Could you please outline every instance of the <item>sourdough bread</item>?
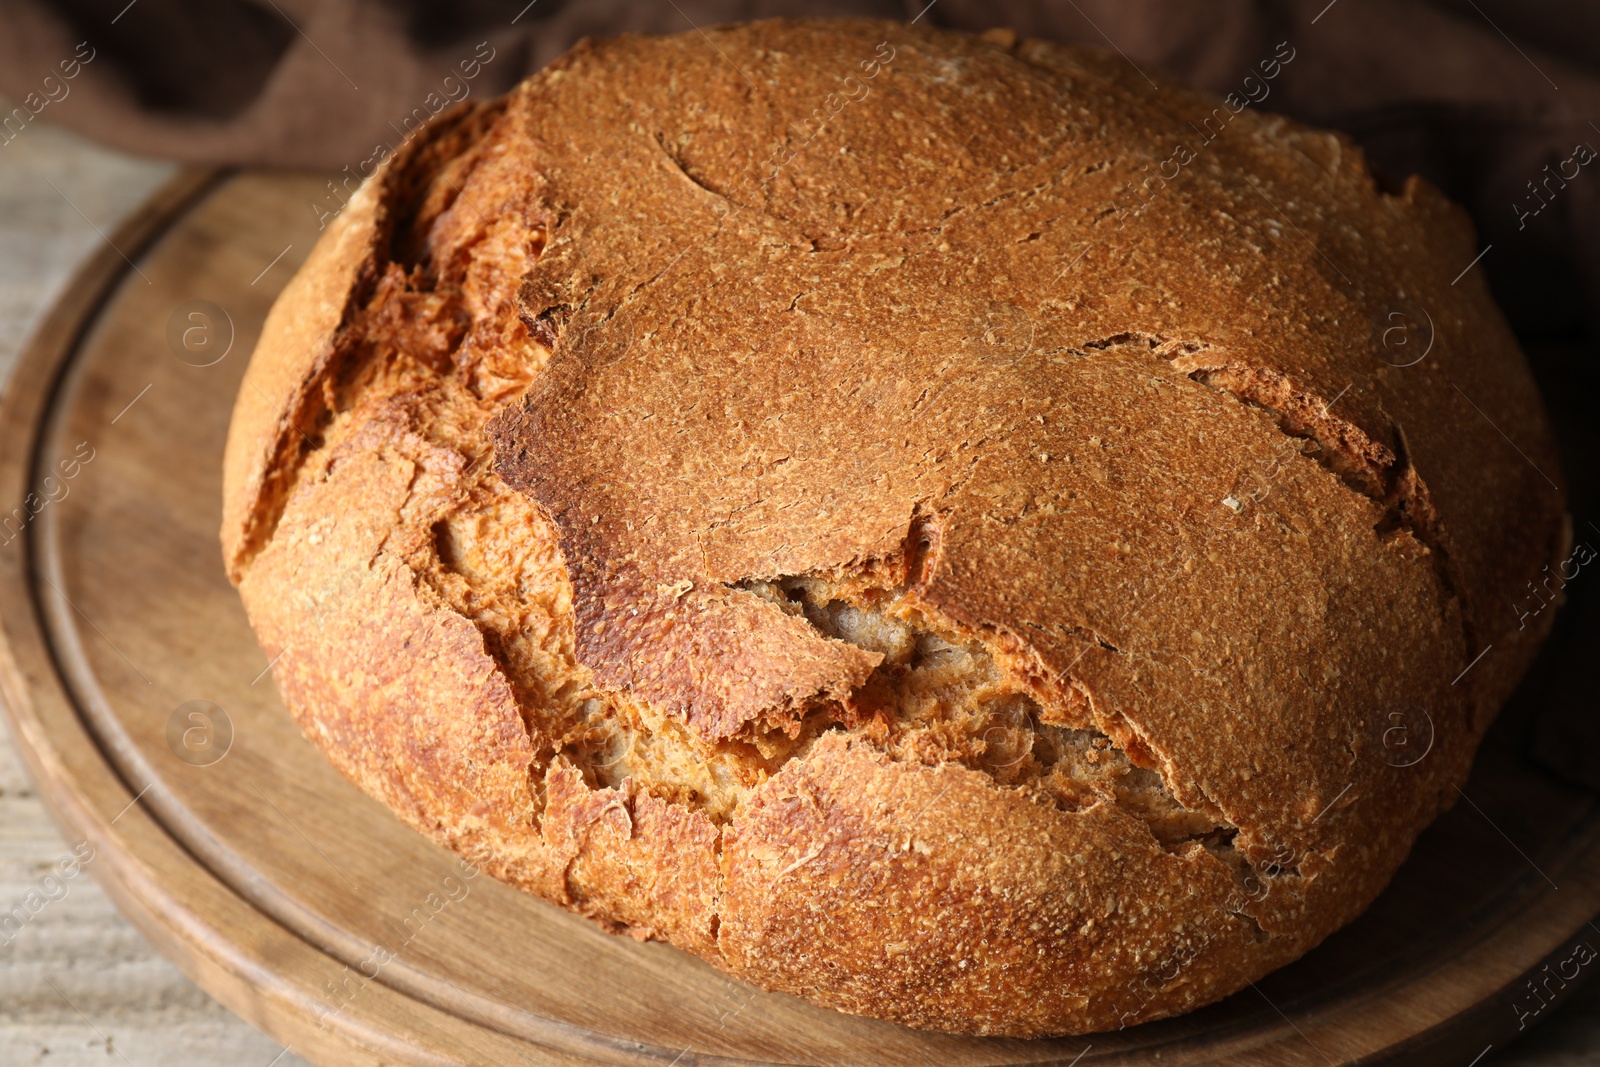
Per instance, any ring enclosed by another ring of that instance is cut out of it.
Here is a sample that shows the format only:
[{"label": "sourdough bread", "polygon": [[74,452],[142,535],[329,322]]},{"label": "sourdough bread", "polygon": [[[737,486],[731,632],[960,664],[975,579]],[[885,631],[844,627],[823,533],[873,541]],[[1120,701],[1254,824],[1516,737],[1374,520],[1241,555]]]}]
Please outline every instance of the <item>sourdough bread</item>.
[{"label": "sourdough bread", "polygon": [[1536,388],[1479,271],[1456,277],[1477,252],[1466,217],[1420,179],[1384,192],[1348,139],[1142,76],[1121,58],[997,33],[980,38],[888,22],[763,22],[671,37],[587,41],[498,103],[463,107],[415,138],[351,200],[272,311],[240,394],[226,456],[224,551],[288,708],[335,765],[406,820],[501,878],[623,933],[667,940],[744,979],[845,1010],[948,1031],[1029,1036],[1120,1027],[1210,1003],[1300,955],[1366,908],[1464,779],[1480,737],[1544,636],[1509,607],[1563,545],[1562,500],[1494,427],[1547,471],[1556,467]]}]

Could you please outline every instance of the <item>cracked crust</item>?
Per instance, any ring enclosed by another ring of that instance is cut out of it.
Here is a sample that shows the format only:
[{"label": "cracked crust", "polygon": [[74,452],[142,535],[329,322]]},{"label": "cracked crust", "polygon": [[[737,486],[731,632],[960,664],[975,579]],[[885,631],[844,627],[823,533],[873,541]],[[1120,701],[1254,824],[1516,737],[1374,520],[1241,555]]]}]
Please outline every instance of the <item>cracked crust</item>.
[{"label": "cracked crust", "polygon": [[[1514,593],[1560,551],[1561,501],[1480,418],[1507,429],[1544,470],[1556,467],[1533,383],[1477,275],[1449,284],[1474,249],[1463,216],[1418,180],[1386,196],[1342,139],[1246,110],[1172,180],[1150,175],[1219,103],[1083,50],[867,22],[768,22],[692,35],[585,43],[500,103],[441,118],[354,198],[270,316],[236,408],[226,465],[224,551],[290,711],[340,770],[415,825],[504,879],[621,931],[665,939],[755,983],[859,1013],[950,1031],[1028,1036],[1125,1026],[1210,1002],[1298,956],[1365,908],[1466,775],[1477,742],[1543,635],[1514,627]],[[1393,302],[1428,309],[1436,359],[1398,370],[1381,349]],[[1404,769],[1383,758],[1385,730],[1422,709],[1435,727],[1429,758]],[[1495,655],[1451,683],[1485,644]]]}]

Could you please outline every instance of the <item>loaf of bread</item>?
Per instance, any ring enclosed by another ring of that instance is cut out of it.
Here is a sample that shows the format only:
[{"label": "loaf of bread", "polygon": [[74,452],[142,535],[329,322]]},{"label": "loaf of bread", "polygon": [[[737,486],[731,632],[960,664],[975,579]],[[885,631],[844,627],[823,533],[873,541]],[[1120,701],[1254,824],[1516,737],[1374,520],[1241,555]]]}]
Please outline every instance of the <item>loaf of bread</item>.
[{"label": "loaf of bread", "polygon": [[584,43],[502,100],[442,115],[353,196],[272,310],[238,399],[226,458],[224,553],[287,706],[333,764],[404,820],[510,883],[634,937],[664,939],[753,984],[853,1012],[946,1031],[1029,1036],[1123,1027],[1210,1003],[1302,954],[1366,908],[1466,778],[1475,748],[1544,636],[1513,607],[1567,538],[1550,435],[1528,369],[1485,285],[1467,218],[1420,179],[1385,190],[1348,139],[1146,76],[1122,58],[993,32],[981,37],[868,21],[796,21]]}]

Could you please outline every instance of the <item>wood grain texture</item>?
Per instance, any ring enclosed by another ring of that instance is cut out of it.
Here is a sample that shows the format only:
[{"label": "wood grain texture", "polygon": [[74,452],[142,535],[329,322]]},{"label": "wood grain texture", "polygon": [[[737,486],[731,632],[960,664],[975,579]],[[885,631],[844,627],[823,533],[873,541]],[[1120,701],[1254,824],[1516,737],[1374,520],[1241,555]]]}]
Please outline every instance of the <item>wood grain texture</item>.
[{"label": "wood grain texture", "polygon": [[[95,844],[91,873],[161,950],[242,1016],[319,1063],[1071,1063],[1092,1041],[1020,1042],[944,1038],[835,1014],[740,986],[675,950],[607,937],[567,915],[467,872],[340,779],[300,737],[278,704],[215,549],[220,447],[246,352],[276,287],[313,239],[310,178],[232,176],[199,201],[138,260],[149,284],[102,256],[27,355],[0,414],[0,499],[16,499],[85,442],[95,455],[27,529],[26,551],[0,556],[1,676],[24,756],[71,838]],[[1544,779],[1521,761],[1516,707],[1491,736],[1463,804],[1427,834],[1394,886],[1365,918],[1256,990],[1185,1018],[1095,1038],[1080,1063],[1356,1063],[1402,1054],[1405,1063],[1463,1063],[1515,1031],[1515,983],[1549,955],[1564,960],[1600,905],[1600,832],[1592,799]],[[179,359],[166,343],[172,310],[191,300],[212,300],[233,320],[234,348],[211,367]],[[180,713],[177,740],[168,744],[173,713],[195,699],[223,708],[233,741],[211,764],[203,724]],[[251,277],[288,245],[272,285],[250,286]],[[394,957],[373,967],[375,947]]]}]

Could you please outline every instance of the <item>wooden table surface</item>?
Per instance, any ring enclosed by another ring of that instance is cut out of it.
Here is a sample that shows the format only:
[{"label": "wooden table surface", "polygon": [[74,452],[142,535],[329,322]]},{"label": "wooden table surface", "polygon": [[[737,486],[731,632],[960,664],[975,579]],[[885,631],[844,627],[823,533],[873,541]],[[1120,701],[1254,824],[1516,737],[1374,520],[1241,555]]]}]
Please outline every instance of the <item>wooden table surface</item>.
[{"label": "wooden table surface", "polygon": [[[229,1014],[158,956],[114,910],[94,882],[79,878],[10,941],[0,934],[0,1065],[119,1064],[142,1067],[226,1064],[230,1067],[288,1067],[306,1062]],[[0,375],[8,374],[19,348],[74,268],[128,212],[171,173],[172,166],[109,153],[39,122],[0,149]],[[32,789],[0,724],[0,914],[10,910],[42,885],[47,871],[69,852]],[[1476,1067],[1564,1067],[1600,1063],[1600,983],[1594,983],[1522,1043],[1479,1060]]]}]

